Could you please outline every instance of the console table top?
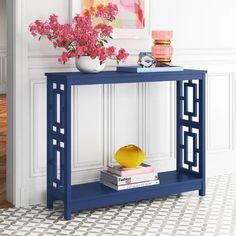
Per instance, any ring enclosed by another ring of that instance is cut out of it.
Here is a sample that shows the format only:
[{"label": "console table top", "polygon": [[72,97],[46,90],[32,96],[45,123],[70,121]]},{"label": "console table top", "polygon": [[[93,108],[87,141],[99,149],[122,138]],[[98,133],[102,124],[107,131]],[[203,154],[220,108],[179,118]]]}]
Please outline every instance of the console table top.
[{"label": "console table top", "polygon": [[72,85],[78,85],[101,84],[124,83],[132,83],[149,82],[168,81],[191,80],[199,80],[203,79],[207,71],[203,70],[193,70],[187,69],[183,71],[163,72],[137,73],[124,72],[110,71],[106,71],[98,73],[89,73],[71,72],[49,73],[45,73],[48,80],[54,80],[58,82],[65,83]]}]

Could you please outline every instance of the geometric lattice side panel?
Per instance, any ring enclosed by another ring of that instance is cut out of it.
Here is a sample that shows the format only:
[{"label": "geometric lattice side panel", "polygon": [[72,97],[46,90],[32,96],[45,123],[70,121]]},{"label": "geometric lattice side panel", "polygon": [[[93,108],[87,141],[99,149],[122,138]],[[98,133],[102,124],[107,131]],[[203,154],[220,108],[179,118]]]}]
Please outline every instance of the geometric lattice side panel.
[{"label": "geometric lattice side panel", "polygon": [[177,100],[179,109],[178,120],[178,126],[177,128],[179,132],[179,137],[180,137],[178,145],[179,145],[179,156],[180,160],[179,163],[183,169],[184,169],[195,174],[199,173],[200,158],[201,153],[200,153],[201,135],[200,137],[201,129],[200,123],[201,115],[201,103],[199,91],[200,84],[200,80],[190,80],[188,81],[182,81],[178,83],[178,96]]},{"label": "geometric lattice side panel", "polygon": [[51,115],[52,119],[50,123],[49,131],[50,133],[49,138],[50,136],[50,141],[53,144],[49,154],[50,158],[50,164],[49,162],[50,167],[52,170],[52,183],[53,187],[59,190],[62,190],[64,185],[64,175],[63,168],[65,161],[65,142],[64,144],[65,136],[65,130],[64,126],[65,122],[64,115],[64,105],[66,104],[63,104],[64,98],[64,84],[54,83],[53,82],[50,94],[50,101],[55,101],[51,104],[55,104],[54,105],[50,107],[49,112],[51,112]]}]

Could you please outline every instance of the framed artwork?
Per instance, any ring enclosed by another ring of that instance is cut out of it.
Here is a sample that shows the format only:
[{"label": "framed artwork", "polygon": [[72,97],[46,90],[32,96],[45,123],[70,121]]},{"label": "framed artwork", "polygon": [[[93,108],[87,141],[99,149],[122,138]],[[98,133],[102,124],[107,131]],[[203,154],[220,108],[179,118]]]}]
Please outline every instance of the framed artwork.
[{"label": "framed artwork", "polygon": [[109,3],[113,3],[117,5],[119,10],[117,18],[113,23],[114,32],[113,37],[115,38],[140,39],[149,37],[150,30],[149,27],[149,9],[150,5],[149,0],[70,0],[70,12],[71,18],[76,15],[91,7],[92,6],[96,6],[100,4],[104,4],[105,5]]}]

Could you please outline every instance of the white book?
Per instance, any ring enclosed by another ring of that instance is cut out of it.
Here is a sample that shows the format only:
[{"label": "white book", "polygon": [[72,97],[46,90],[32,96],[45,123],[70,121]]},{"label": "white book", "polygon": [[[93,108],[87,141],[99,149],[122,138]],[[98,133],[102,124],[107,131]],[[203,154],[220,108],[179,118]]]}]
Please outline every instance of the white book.
[{"label": "white book", "polygon": [[126,168],[119,165],[108,166],[107,169],[107,171],[116,175],[121,176],[128,176],[147,173],[152,173],[154,172],[154,168],[148,164],[142,163],[141,165],[133,168]]},{"label": "white book", "polygon": [[115,185],[123,185],[136,183],[148,181],[155,180],[159,179],[158,178],[158,174],[154,172],[150,173],[139,174],[130,176],[118,176],[107,171],[101,171],[101,179],[106,180],[104,181],[109,182]]},{"label": "white book", "polygon": [[100,182],[106,186],[118,191],[123,190],[131,189],[136,188],[145,187],[153,185],[156,185],[160,183],[160,181],[158,180],[148,181],[137,183],[125,185],[122,185],[118,186],[106,181],[102,179],[101,180]]}]

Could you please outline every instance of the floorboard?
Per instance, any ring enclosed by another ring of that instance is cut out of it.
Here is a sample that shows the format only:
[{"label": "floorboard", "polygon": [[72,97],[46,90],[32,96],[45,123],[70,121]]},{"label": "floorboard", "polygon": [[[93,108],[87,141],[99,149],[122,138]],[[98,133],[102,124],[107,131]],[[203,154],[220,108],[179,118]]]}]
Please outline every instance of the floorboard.
[{"label": "floorboard", "polygon": [[4,95],[0,95],[0,208],[8,208],[13,206],[8,202],[6,200],[6,143],[7,123],[7,111],[6,96]]}]

